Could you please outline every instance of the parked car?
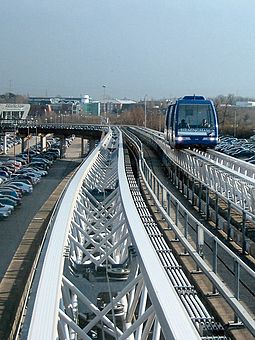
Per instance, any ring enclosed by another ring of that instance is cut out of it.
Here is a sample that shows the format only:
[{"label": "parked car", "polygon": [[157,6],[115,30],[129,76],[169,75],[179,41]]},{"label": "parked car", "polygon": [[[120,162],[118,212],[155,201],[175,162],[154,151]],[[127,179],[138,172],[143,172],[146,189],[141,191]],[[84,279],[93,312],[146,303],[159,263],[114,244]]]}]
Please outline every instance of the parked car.
[{"label": "parked car", "polygon": [[22,190],[17,186],[10,182],[6,183],[5,183],[1,185],[1,188],[8,188],[16,191],[20,196],[21,198],[22,194]]},{"label": "parked car", "polygon": [[10,207],[5,205],[1,203],[0,204],[0,217],[1,219],[6,218],[10,215],[12,211]]},{"label": "parked car", "polygon": [[3,177],[8,178],[10,176],[9,173],[3,170],[0,170],[0,176]]},{"label": "parked car", "polygon": [[46,170],[46,172],[49,168],[50,167],[46,164],[41,162],[36,161],[32,161],[29,165],[30,167],[34,167],[42,170]]},{"label": "parked car", "polygon": [[33,167],[28,166],[23,168],[17,173],[23,174],[27,174],[32,173],[39,176],[39,177],[47,175],[49,173],[45,170],[41,170]]},{"label": "parked car", "polygon": [[16,207],[18,204],[18,202],[11,198],[9,198],[6,196],[4,196],[0,195],[0,203],[7,205],[12,205],[10,206]]},{"label": "parked car", "polygon": [[16,203],[18,204],[16,205],[21,205],[21,199],[20,197],[16,197],[12,196],[8,193],[7,194],[0,191],[0,198],[7,198],[12,200]]},{"label": "parked car", "polygon": [[40,182],[40,178],[36,176],[33,176],[33,174],[14,174],[16,175],[12,175],[11,178],[12,180],[16,180],[25,179],[29,180],[31,184],[36,184]]},{"label": "parked car", "polygon": [[50,166],[54,163],[53,162],[45,158],[37,156],[33,157],[31,161],[33,162],[36,161],[38,162],[42,162],[48,165],[49,166]]},{"label": "parked car", "polygon": [[30,184],[25,183],[21,181],[14,181],[9,183],[12,184],[17,187],[21,190],[23,194],[29,194],[33,192],[33,186]]}]

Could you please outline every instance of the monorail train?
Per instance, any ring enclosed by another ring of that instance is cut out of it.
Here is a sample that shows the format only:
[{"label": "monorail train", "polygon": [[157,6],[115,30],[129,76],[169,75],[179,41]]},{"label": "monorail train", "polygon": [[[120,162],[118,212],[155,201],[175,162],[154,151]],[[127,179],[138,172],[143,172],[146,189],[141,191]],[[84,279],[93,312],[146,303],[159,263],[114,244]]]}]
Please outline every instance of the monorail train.
[{"label": "monorail train", "polygon": [[202,149],[213,148],[218,142],[218,117],[213,102],[202,96],[197,96],[185,96],[176,100],[175,102],[170,104],[166,112],[165,127],[165,137],[173,148],[178,148],[197,147]]}]

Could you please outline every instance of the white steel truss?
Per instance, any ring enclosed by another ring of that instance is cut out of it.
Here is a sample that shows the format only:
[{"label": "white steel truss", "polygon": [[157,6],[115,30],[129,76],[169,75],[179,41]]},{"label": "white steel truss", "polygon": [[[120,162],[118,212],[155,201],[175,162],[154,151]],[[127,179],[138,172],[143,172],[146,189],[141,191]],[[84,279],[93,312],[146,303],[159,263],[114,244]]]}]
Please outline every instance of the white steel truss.
[{"label": "white steel truss", "polygon": [[53,222],[52,229],[41,272],[38,276],[38,286],[33,288],[27,314],[23,329],[23,339],[92,339],[96,337],[100,339],[182,339],[188,335],[189,339],[197,339],[201,338],[175,290],[147,235],[142,221],[132,199],[125,172],[121,133],[116,128],[115,132],[110,131],[99,145],[79,169],[61,200],[56,217]]}]

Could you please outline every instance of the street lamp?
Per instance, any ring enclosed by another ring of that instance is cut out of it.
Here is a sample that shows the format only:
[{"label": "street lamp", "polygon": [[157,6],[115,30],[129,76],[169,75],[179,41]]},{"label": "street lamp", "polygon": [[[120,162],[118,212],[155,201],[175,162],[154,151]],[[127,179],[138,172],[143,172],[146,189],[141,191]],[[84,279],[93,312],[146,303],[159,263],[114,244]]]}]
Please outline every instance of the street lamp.
[{"label": "street lamp", "polygon": [[30,160],[30,139],[29,141],[30,137],[30,125],[29,127],[30,122],[28,120],[27,132],[27,136],[28,134],[27,139],[27,161],[29,164]]},{"label": "street lamp", "polygon": [[35,124],[35,129],[36,137],[35,135],[36,139],[36,153],[38,149],[38,144],[37,146],[38,142],[38,132],[37,125],[38,121],[36,118],[35,122],[36,126]]},{"label": "street lamp", "polygon": [[106,85],[101,86],[103,87],[103,96],[104,110],[103,108],[104,112],[103,113],[104,117],[106,117],[106,104],[105,93],[106,89],[105,91],[106,87]]},{"label": "street lamp", "polygon": [[234,137],[236,137],[237,131],[237,113],[235,108],[234,115]]},{"label": "street lamp", "polygon": [[14,160],[16,163],[16,134],[17,124],[15,121],[14,126],[14,149],[13,147],[14,151]]},{"label": "street lamp", "polygon": [[145,129],[147,126],[147,100],[146,102],[147,98],[147,95],[145,95],[144,100],[144,123]]}]

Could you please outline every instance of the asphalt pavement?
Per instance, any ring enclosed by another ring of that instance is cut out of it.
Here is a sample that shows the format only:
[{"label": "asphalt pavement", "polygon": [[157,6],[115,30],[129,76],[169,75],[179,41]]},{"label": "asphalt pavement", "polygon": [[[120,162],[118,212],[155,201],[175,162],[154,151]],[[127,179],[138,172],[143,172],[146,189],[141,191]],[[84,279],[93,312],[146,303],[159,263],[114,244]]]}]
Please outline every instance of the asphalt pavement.
[{"label": "asphalt pavement", "polygon": [[[71,145],[67,150],[65,158],[57,160],[49,170],[49,172],[47,176],[42,177],[41,182],[34,186],[33,193],[22,198],[22,203],[20,207],[16,208],[12,215],[5,220],[0,220],[0,283],[16,251],[29,224],[35,215],[54,190],[63,179],[79,165],[82,160],[80,157],[80,138],[75,138]],[[13,156],[13,150],[10,150],[9,155]]]}]

